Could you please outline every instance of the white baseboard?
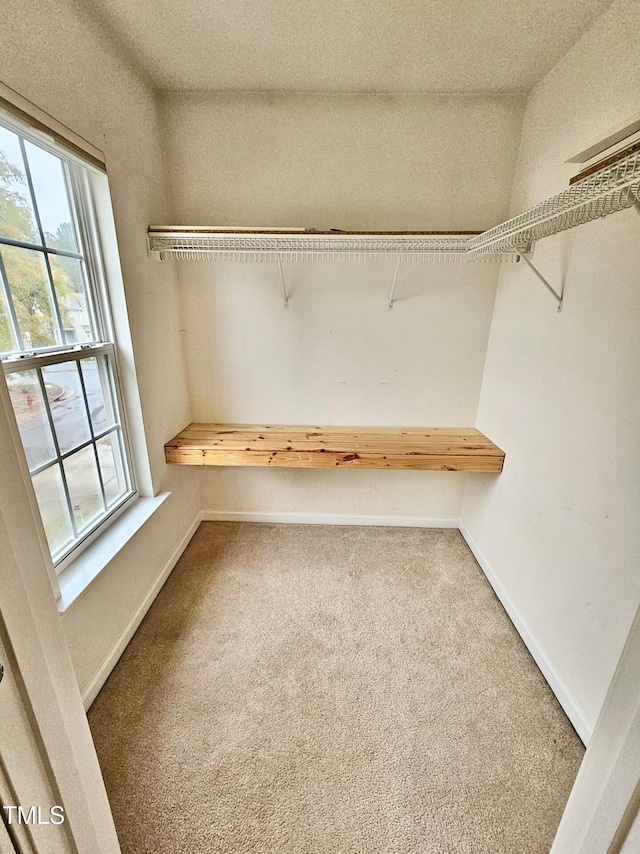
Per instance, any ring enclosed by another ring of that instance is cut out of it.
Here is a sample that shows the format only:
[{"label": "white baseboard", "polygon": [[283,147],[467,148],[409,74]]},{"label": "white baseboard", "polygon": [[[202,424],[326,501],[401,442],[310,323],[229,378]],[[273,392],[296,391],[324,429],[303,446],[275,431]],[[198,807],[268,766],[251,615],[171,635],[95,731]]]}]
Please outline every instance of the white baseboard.
[{"label": "white baseboard", "polygon": [[159,575],[155,580],[129,622],[103,661],[98,670],[82,694],[85,710],[88,710],[109,676],[161,589],[171,572],[192,538],[201,522],[201,514],[198,514],[180,541]]},{"label": "white baseboard", "polygon": [[340,514],[293,512],[294,513],[279,512],[235,511],[213,510],[205,510],[201,512],[201,521],[230,521],[299,524],[358,526],[390,526],[436,528],[459,528],[459,518],[440,518],[397,516],[383,516]]},{"label": "white baseboard", "polygon": [[460,531],[498,598],[550,687],[585,746],[589,743],[594,725],[589,719],[558,672],[550,658],[538,641],[477,545],[463,521],[459,520]]}]

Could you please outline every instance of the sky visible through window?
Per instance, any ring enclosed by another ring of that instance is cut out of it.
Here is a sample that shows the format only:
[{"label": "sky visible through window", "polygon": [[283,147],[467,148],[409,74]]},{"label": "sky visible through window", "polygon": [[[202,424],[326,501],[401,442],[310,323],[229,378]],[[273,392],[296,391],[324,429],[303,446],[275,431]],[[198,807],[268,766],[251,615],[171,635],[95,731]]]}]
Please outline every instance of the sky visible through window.
[{"label": "sky visible through window", "polygon": [[[38,205],[44,231],[55,235],[62,224],[71,225],[71,219],[60,161],[52,155],[27,141],[26,146],[28,153],[32,177],[37,191]],[[17,135],[0,126],[0,154],[15,171],[14,189],[21,197],[25,205],[31,212],[31,222],[34,238],[36,233],[35,221],[26,179],[22,155]]]}]

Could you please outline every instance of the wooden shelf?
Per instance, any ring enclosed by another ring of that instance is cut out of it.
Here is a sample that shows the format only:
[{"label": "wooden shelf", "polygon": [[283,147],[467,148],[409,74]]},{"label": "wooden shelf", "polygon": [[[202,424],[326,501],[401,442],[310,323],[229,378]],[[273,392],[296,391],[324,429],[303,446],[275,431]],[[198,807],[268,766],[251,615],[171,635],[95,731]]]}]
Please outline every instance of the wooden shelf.
[{"label": "wooden shelf", "polygon": [[182,465],[243,466],[374,469],[501,472],[505,453],[475,428],[312,427],[300,426],[192,423],[165,446],[166,463]]}]

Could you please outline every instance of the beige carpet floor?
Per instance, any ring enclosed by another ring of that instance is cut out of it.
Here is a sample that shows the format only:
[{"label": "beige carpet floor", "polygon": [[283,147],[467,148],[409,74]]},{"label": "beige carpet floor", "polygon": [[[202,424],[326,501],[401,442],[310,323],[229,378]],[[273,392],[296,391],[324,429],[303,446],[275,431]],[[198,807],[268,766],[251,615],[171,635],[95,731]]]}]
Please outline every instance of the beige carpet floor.
[{"label": "beige carpet floor", "polygon": [[396,528],[300,526],[233,523],[203,523],[94,704],[89,717],[124,854],[276,854],[356,854],[440,852],[468,854],[547,854],[584,751],[580,742],[457,531]]}]

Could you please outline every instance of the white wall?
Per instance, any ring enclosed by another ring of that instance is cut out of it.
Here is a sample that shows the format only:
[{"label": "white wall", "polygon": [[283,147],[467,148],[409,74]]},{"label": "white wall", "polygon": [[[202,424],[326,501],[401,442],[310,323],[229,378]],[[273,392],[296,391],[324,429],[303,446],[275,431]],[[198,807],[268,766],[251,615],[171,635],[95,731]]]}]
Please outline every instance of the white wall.
[{"label": "white wall", "polygon": [[74,1],[6,0],[3,9],[3,48],[0,54],[0,80],[105,152],[117,230],[154,492],[172,490],[172,496],[64,616],[63,623],[81,690],[90,683],[195,518],[198,507],[197,484],[187,470],[165,467],[162,445],[190,420],[190,406],[179,328],[179,308],[174,270],[168,265],[162,267],[146,259],[145,231],[150,221],[166,218],[165,177],[154,94],[130,66],[98,25],[88,16],[83,5]]},{"label": "white wall", "polygon": [[[575,724],[589,731],[597,718],[640,598],[638,519],[640,512],[640,268],[638,261],[640,218],[634,209],[539,242],[533,260],[556,287],[566,282],[564,311],[557,315],[554,301],[523,264],[501,272],[482,390],[477,425],[507,452],[505,468],[499,479],[469,478],[462,518],[482,557],[535,641],[540,661],[548,674],[554,669],[569,698],[566,707]],[[637,60],[640,20],[633,0],[618,0],[533,91],[527,105],[513,197],[513,214],[565,188],[567,169],[562,163],[608,129],[639,112],[640,70]]]},{"label": "white wall", "polygon": [[[475,418],[497,275],[495,265],[402,265],[393,312],[386,308],[394,267],[387,263],[284,264],[291,306],[284,311],[277,264],[182,262],[179,266],[194,420],[256,423],[473,426]],[[178,93],[164,97],[164,122],[175,223],[393,230],[484,229],[506,215],[522,113],[522,99],[514,97],[351,95],[190,95]],[[200,472],[203,508],[217,510],[417,517],[444,520],[459,517],[465,475],[432,473],[209,469]]]}]

